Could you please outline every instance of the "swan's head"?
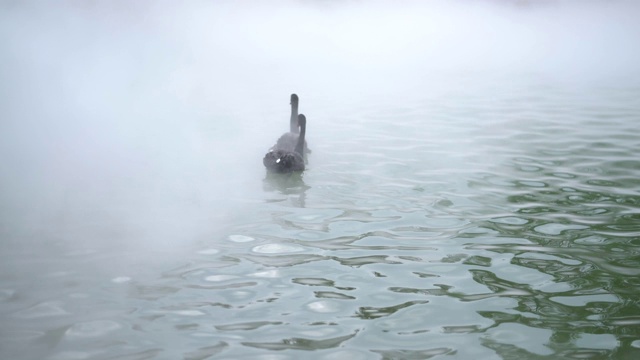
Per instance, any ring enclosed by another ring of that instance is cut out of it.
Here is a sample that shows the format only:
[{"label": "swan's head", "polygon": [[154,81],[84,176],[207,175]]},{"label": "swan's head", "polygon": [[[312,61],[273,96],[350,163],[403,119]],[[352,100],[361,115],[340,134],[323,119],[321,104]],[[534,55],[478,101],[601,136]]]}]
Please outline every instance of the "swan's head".
[{"label": "swan's head", "polygon": [[291,94],[291,100],[290,104],[293,105],[298,105],[299,100],[297,95],[295,94]]},{"label": "swan's head", "polygon": [[306,119],[305,115],[301,114],[299,114],[298,117],[298,124],[301,128],[306,126]]}]

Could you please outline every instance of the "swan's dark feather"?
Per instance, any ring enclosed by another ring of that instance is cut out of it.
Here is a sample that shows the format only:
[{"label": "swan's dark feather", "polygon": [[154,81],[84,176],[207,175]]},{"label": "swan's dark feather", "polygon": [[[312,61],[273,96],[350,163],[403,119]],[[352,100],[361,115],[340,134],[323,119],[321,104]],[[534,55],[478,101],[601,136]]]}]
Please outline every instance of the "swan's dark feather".
[{"label": "swan's dark feather", "polygon": [[304,159],[299,153],[280,150],[271,150],[264,156],[263,161],[264,166],[270,171],[278,173],[285,173],[295,171],[303,171],[305,168]]}]

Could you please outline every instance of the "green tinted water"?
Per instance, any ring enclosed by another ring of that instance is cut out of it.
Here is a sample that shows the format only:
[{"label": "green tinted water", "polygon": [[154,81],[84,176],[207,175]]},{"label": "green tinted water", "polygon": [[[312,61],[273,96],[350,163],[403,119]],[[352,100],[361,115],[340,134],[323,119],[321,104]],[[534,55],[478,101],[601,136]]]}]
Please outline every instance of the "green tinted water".
[{"label": "green tinted water", "polygon": [[[201,222],[213,224],[194,236],[166,235],[176,243],[172,247],[128,248],[113,242],[86,245],[72,236],[79,232],[70,227],[29,236],[39,249],[17,244],[28,240],[15,236],[4,245],[1,295],[2,352],[9,358],[83,359],[88,358],[148,359],[155,358],[356,358],[426,358],[448,355],[463,359],[613,358],[630,359],[640,356],[640,179],[640,139],[635,132],[640,115],[639,88],[610,88],[572,89],[523,87],[487,96],[471,90],[406,102],[399,106],[368,105],[346,114],[328,109],[309,119],[309,168],[303,175],[267,176],[259,165],[261,151],[245,156],[254,169],[249,178],[228,180],[244,190],[226,201],[227,212],[213,213],[197,201],[180,205]],[[145,234],[129,233],[100,215],[87,215],[95,222],[82,232],[133,243]],[[155,219],[163,229],[192,225],[175,217]],[[254,148],[269,147],[270,139]]]}]

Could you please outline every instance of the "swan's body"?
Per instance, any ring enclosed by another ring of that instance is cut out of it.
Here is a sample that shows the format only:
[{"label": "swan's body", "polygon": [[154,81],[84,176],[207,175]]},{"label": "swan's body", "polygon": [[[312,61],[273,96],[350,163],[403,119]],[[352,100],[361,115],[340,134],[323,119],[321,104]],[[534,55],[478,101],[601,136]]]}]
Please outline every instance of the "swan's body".
[{"label": "swan's body", "polygon": [[294,147],[290,147],[289,138],[286,143],[279,147],[280,141],[286,134],[281,137],[276,145],[264,156],[263,161],[264,166],[270,171],[280,173],[286,173],[296,171],[302,171],[305,169],[304,148],[306,129],[306,119],[304,115],[300,114],[296,122],[300,129],[300,133],[296,135],[296,142]]},{"label": "swan's body", "polygon": [[[290,126],[290,131],[282,135],[278,140],[276,144],[270,150],[282,149],[291,151],[295,151],[294,150],[298,142],[299,135],[300,129],[298,118],[298,111],[299,99],[296,94],[291,94],[291,99],[290,103],[291,107]],[[305,155],[310,152],[307,147],[306,141],[305,139],[303,150]]]},{"label": "swan's body", "polygon": [[[276,145],[273,146],[272,149],[278,149],[294,151],[299,139],[299,133],[287,132],[280,136],[280,137],[277,141]],[[306,145],[305,148],[306,151]]]},{"label": "swan's body", "polygon": [[290,152],[282,150],[272,150],[265,155],[263,162],[267,170],[278,173],[287,173],[297,171],[303,171],[305,168],[304,160],[302,156],[295,152]]}]

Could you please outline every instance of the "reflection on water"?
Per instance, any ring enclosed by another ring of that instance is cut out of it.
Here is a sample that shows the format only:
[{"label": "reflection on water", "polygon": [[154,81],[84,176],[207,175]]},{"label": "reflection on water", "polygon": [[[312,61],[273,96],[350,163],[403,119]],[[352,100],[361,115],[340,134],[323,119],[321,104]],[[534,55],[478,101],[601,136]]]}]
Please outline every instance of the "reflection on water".
[{"label": "reflection on water", "polygon": [[[303,177],[303,173],[299,172],[285,174],[281,174],[268,172],[263,182],[263,188],[265,192],[276,192],[283,196],[279,198],[268,200],[269,201],[281,201],[288,199],[297,206],[303,208],[305,207],[305,203],[306,191],[310,188],[305,183]],[[291,195],[298,195],[296,196],[289,196]]]}]

